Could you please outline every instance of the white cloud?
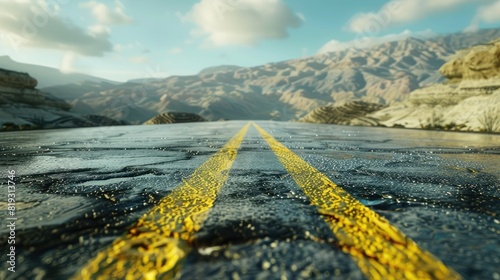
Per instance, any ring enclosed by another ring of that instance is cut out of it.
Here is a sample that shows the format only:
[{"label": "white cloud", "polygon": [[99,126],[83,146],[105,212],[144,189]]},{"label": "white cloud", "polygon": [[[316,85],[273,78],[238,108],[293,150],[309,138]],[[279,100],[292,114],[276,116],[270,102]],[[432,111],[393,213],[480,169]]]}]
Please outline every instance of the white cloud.
[{"label": "white cloud", "polygon": [[8,44],[14,51],[19,52],[18,47],[29,47],[62,50],[88,56],[102,56],[104,53],[112,50],[112,45],[109,40],[109,34],[92,34],[92,31],[87,31],[75,25],[69,20],[59,16],[60,7],[52,1],[46,1],[40,0],[36,2],[30,1],[22,1],[0,0],[0,4],[2,7],[0,14],[0,30],[8,40],[1,40],[2,44]]},{"label": "white cloud", "polygon": [[479,30],[480,29],[479,27],[479,23],[475,21],[474,21],[470,23],[471,24],[467,26],[463,31],[464,32],[475,32]]},{"label": "white cloud", "polygon": [[384,36],[378,37],[366,37],[360,36],[356,39],[351,41],[343,42],[335,40],[330,41],[321,47],[317,53],[320,54],[331,52],[340,51],[353,47],[359,49],[368,48],[387,42],[395,41],[400,40],[411,37],[422,38],[427,38],[431,37],[436,34],[430,30],[425,30],[417,33],[406,30],[398,34],[389,34]]},{"label": "white cloud", "polygon": [[89,9],[91,13],[94,17],[97,23],[89,27],[89,34],[95,37],[107,37],[111,32],[110,26],[115,25],[123,25],[131,23],[133,21],[131,17],[125,14],[124,7],[122,3],[118,0],[115,0],[115,4],[114,8],[109,7],[106,5],[97,1],[90,1],[82,3],[79,6],[85,9]]},{"label": "white cloud", "polygon": [[321,47],[319,51],[316,53],[321,54],[330,52],[341,51],[348,48],[353,47],[355,46],[354,41],[343,42],[336,40],[331,40]]},{"label": "white cloud", "polygon": [[77,56],[75,53],[71,52],[66,52],[63,56],[60,63],[59,70],[64,73],[68,73],[73,72],[75,71],[74,67],[75,61],[76,63]]},{"label": "white cloud", "polygon": [[94,25],[90,26],[88,30],[90,35],[94,36],[95,37],[105,37],[109,36],[110,32],[111,32],[110,28],[104,25],[96,24],[98,25]]},{"label": "white cloud", "polygon": [[486,5],[479,8],[477,15],[480,20],[485,22],[488,23],[495,23],[500,21],[500,1],[496,1],[490,5]]},{"label": "white cloud", "polygon": [[500,22],[500,0],[497,0],[492,3],[488,5],[484,5],[478,8],[477,12],[471,23],[465,30],[466,32],[469,31],[475,31],[479,28],[479,24],[482,23],[496,23]]},{"label": "white cloud", "polygon": [[174,48],[173,48],[169,50],[169,53],[172,54],[179,54],[183,52],[183,49],[178,47]]},{"label": "white cloud", "polygon": [[123,4],[119,0],[115,0],[115,7],[111,8],[102,3],[95,1],[91,1],[85,2],[80,4],[81,7],[90,9],[91,12],[96,19],[99,24],[106,25],[113,25],[128,24],[132,22],[132,18],[125,13]]},{"label": "white cloud", "polygon": [[132,56],[134,57],[130,57],[128,60],[133,63],[140,64],[145,64],[149,62],[149,58],[145,56]]},{"label": "white cloud", "polygon": [[448,11],[467,3],[487,2],[489,0],[405,0],[390,0],[387,4],[383,5],[378,12],[360,13],[353,16],[347,24],[346,29],[352,32],[372,35],[377,33],[386,28],[397,25],[412,22],[429,16],[435,14]]},{"label": "white cloud", "polygon": [[124,47],[122,44],[116,44],[113,46],[113,50],[116,52],[120,52],[123,51]]},{"label": "white cloud", "polygon": [[295,14],[282,0],[202,0],[193,6],[191,10],[182,20],[192,22],[196,24],[197,28],[192,31],[192,35],[199,36],[206,36],[207,40],[215,46],[234,45],[254,45],[263,40],[276,39],[280,39],[288,37],[288,28],[297,28],[303,23],[303,16],[299,14]]}]

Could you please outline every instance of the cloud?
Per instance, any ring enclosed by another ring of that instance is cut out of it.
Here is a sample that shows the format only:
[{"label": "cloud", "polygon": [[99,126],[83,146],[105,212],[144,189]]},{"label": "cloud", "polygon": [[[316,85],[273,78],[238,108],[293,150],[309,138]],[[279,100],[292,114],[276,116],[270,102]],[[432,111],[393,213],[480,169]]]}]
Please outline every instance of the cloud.
[{"label": "cloud", "polygon": [[93,36],[96,37],[108,37],[111,32],[110,28],[104,25],[96,24],[97,25],[93,25],[88,28],[88,33]]},{"label": "cloud", "polygon": [[96,37],[107,37],[111,32],[111,26],[116,25],[124,25],[132,23],[133,21],[131,17],[125,14],[124,7],[120,0],[115,0],[115,4],[114,8],[110,8],[104,4],[97,1],[90,1],[79,4],[80,8],[88,9],[94,17],[97,23],[89,27],[89,34],[90,34]]},{"label": "cloud", "polygon": [[192,31],[192,35],[205,37],[212,44],[216,46],[235,45],[256,45],[259,41],[274,39],[282,39],[289,36],[288,31],[289,28],[298,28],[304,20],[303,16],[294,12],[280,0],[202,0],[194,5],[189,13],[180,20],[187,22],[192,22],[198,27]]},{"label": "cloud", "polygon": [[104,4],[97,1],[91,1],[85,2],[80,4],[81,7],[89,9],[99,24],[106,25],[119,25],[128,24],[132,22],[132,18],[125,13],[123,4],[119,0],[115,0],[115,7],[112,9]]},{"label": "cloud", "polygon": [[60,7],[52,1],[22,1],[0,0],[2,10],[0,13],[0,29],[9,40],[2,41],[8,44],[17,52],[19,46],[62,50],[88,56],[102,56],[104,53],[112,50],[112,45],[109,40],[109,34],[103,33],[99,33],[97,29],[87,31],[75,25],[70,21],[59,16]]},{"label": "cloud", "polygon": [[374,34],[379,32],[383,29],[393,26],[412,22],[429,16],[435,14],[452,10],[452,9],[468,3],[476,3],[479,1],[485,2],[486,0],[402,0],[390,0],[387,4],[383,5],[379,11],[366,13],[359,13],[355,15],[350,19],[345,28],[351,32],[369,34]]},{"label": "cloud", "polygon": [[130,57],[128,60],[133,63],[138,64],[145,64],[149,62],[149,58],[145,56],[132,56],[134,57]]},{"label": "cloud", "polygon": [[71,52],[66,52],[63,56],[60,63],[59,70],[64,73],[67,73],[74,72],[74,65],[76,61],[77,57],[77,55]]},{"label": "cloud", "polygon": [[122,52],[124,48],[125,47],[121,44],[116,44],[113,46],[113,50],[116,52]]},{"label": "cloud", "polygon": [[500,0],[498,0],[488,5],[483,5],[479,7],[471,23],[465,30],[466,31],[475,31],[479,28],[479,24],[482,23],[496,23],[500,22]]},{"label": "cloud", "polygon": [[321,54],[330,52],[341,51],[352,47],[360,49],[373,47],[374,46],[387,42],[402,40],[411,37],[423,38],[427,38],[435,36],[436,34],[430,30],[426,30],[416,33],[409,30],[406,30],[402,32],[397,34],[389,34],[384,36],[378,37],[366,37],[360,36],[356,39],[351,41],[343,42],[335,40],[330,41],[321,47],[317,54]]},{"label": "cloud", "polygon": [[183,49],[178,47],[174,48],[173,48],[169,50],[169,53],[172,54],[179,54],[183,52]]}]

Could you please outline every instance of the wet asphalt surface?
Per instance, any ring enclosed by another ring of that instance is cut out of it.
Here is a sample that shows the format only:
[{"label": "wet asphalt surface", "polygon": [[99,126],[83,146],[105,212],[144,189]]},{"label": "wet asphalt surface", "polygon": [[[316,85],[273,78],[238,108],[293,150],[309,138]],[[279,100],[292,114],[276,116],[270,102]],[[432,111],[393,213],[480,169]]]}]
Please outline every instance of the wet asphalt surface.
[{"label": "wet asphalt surface", "polygon": [[[0,279],[67,279],[129,227],[142,215],[226,143],[247,122],[215,122],[210,123],[71,129],[44,131],[9,132],[0,134],[1,170],[4,175],[0,197],[2,209],[7,207],[7,170],[16,170],[16,273],[7,271],[8,236],[7,211],[1,211],[0,243],[2,267]],[[467,279],[500,279],[500,136],[494,135],[268,122],[256,122],[286,146],[362,202],[383,216],[420,245]],[[334,235],[255,129],[251,127],[243,141],[229,176],[201,230],[196,233],[195,247],[182,266],[182,279],[364,279],[356,264],[336,246]]]}]

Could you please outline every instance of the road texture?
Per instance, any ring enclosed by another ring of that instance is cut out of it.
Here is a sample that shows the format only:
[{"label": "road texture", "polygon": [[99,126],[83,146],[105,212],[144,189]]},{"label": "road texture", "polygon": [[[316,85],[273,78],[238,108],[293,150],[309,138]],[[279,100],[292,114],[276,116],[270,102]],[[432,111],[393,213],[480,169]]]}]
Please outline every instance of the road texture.
[{"label": "road texture", "polygon": [[[500,137],[493,135],[268,122],[221,122],[215,123],[120,127],[2,133],[0,146],[6,182],[9,170],[15,170],[16,222],[16,272],[0,270],[0,278],[15,279],[89,279],[132,276],[195,279],[421,279],[499,279],[500,249],[499,233]],[[0,243],[8,254],[7,239],[9,228],[1,227]],[[7,208],[7,193],[3,187],[0,203]],[[2,213],[4,222],[9,213]]]}]

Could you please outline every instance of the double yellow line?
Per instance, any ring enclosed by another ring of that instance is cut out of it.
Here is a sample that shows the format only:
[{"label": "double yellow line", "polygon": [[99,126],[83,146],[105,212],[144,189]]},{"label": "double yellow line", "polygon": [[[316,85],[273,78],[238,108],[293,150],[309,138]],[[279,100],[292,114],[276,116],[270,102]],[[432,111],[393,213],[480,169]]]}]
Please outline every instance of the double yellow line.
[{"label": "double yellow line", "polygon": [[126,234],[118,238],[105,250],[101,252],[73,277],[75,279],[168,279],[176,276],[184,259],[190,251],[194,233],[200,229],[220,190],[228,177],[229,172],[236,157],[238,149],[250,125],[248,124],[214,155],[204,163],[185,181],[170,194],[161,200],[158,205],[142,216],[134,227],[129,230]]},{"label": "double yellow line", "polygon": [[[128,233],[114,241],[110,247],[100,253],[75,275],[73,279],[160,279],[171,278],[177,275],[182,262],[191,249],[194,233],[200,229],[221,188],[227,179],[229,171],[236,157],[237,151],[250,125],[250,122],[240,131],[219,151],[201,166],[182,184],[156,206],[142,217]],[[383,218],[365,206],[275,139],[258,125],[253,124],[271,148],[281,163],[301,188],[335,234],[338,244],[343,251],[351,255],[367,278],[372,279],[460,279],[460,275],[448,268],[430,253],[419,248],[417,244]]]},{"label": "double yellow line", "polygon": [[417,244],[392,225],[384,218],[365,206],[328,178],[291,151],[258,126],[255,126],[274,152],[284,167],[292,176],[295,181],[302,189],[313,205],[318,206],[318,213],[322,215],[334,233],[342,250],[352,256],[365,275],[370,279],[460,279],[459,275],[447,267],[430,253],[419,248]]}]

